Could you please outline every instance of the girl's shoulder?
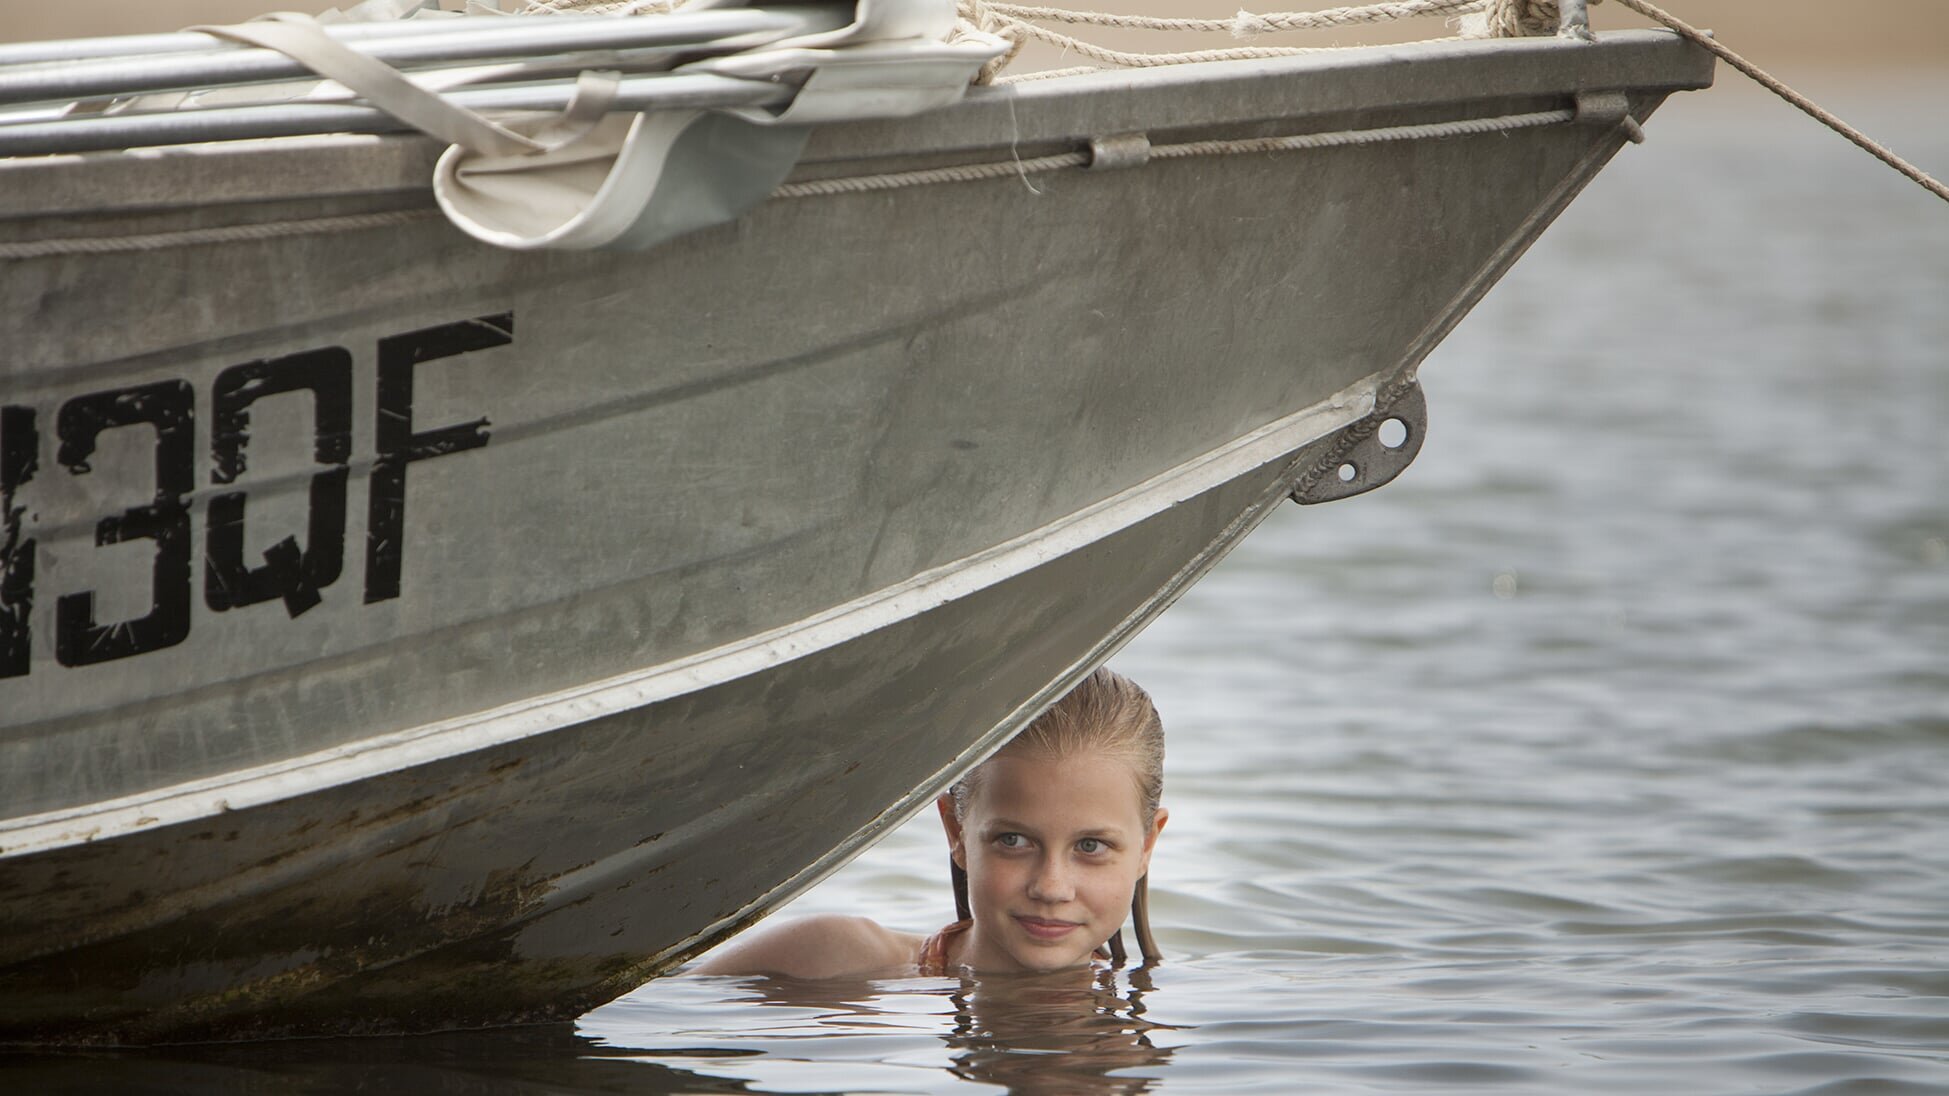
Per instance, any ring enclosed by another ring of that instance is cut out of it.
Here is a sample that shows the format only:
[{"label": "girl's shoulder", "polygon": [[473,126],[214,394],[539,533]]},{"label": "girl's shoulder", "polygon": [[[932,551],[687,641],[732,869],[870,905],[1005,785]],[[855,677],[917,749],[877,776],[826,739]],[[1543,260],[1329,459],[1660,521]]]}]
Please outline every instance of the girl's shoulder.
[{"label": "girl's shoulder", "polygon": [[764,974],[807,979],[913,974],[922,943],[921,936],[890,930],[863,916],[824,914],[801,918],[752,932],[724,946],[686,972],[700,974]]}]

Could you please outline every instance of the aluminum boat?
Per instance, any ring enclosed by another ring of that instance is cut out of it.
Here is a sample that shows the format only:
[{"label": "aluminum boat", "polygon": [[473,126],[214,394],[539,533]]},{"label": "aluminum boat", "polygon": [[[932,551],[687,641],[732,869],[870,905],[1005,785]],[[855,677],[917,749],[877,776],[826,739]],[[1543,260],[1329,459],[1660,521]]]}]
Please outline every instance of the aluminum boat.
[{"label": "aluminum boat", "polygon": [[0,1032],[0,1041],[138,1042],[443,1028],[570,1017],[669,970],[767,914],[906,818],[1154,618],[1293,491],[1328,496],[1379,418],[1404,416],[1419,363],[1670,93],[1710,83],[1711,57],[1669,34],[1647,31],[1567,39],[1449,41],[1076,76],[971,90],[957,104],[915,116],[816,126],[780,195],[731,220],[638,251],[501,249],[455,229],[429,189],[442,145],[418,134],[322,134],[0,158]]}]

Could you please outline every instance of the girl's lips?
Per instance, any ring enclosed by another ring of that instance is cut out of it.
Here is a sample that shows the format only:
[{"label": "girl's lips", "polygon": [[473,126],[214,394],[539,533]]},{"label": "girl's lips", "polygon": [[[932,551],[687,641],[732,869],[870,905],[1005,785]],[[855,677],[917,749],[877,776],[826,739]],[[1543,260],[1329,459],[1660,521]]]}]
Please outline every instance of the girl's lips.
[{"label": "girl's lips", "polygon": [[1060,939],[1079,927],[1077,923],[1044,919],[1017,915],[1014,919],[1032,936],[1041,940],[1056,940]]}]

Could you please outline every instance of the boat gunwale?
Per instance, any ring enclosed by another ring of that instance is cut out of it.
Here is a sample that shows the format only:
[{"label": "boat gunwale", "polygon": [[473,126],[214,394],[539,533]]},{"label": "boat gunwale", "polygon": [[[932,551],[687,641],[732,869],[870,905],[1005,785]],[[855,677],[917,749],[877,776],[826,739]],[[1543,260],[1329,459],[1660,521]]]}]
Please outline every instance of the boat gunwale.
[{"label": "boat gunwale", "polygon": [[[1104,71],[977,89],[950,107],[914,117],[822,126],[815,131],[800,164],[826,175],[833,164],[1077,142],[1118,133],[1247,124],[1593,91],[1672,92],[1710,87],[1715,61],[1709,53],[1667,30],[1606,32],[1595,44],[1550,38],[1442,40],[1360,47],[1281,57]],[[0,223],[22,218],[388,194],[413,195],[429,203],[432,165],[444,146],[422,135],[328,134],[32,157],[0,158]]]}]

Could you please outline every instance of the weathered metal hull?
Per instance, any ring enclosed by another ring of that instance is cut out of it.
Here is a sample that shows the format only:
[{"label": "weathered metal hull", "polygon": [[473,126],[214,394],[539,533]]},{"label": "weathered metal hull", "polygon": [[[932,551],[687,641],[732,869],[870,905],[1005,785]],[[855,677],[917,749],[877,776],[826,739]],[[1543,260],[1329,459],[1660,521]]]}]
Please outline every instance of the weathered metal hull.
[{"label": "weathered metal hull", "polygon": [[[488,250],[431,219],[379,229],[0,261],[0,456],[10,461],[0,722],[0,1039],[147,1040],[444,1027],[570,1015],[625,990],[752,921],[877,837],[1165,606],[1281,498],[1330,436],[1412,368],[1619,145],[1617,128],[1568,125],[1507,133],[772,202],[738,222],[641,255],[533,254]],[[803,174],[862,174],[1014,150],[1026,156],[1136,129],[1177,140],[1369,127],[1560,108],[1575,91],[1628,90],[1640,118],[1672,90],[1706,84],[1710,59],[1660,34],[1584,46],[1539,42],[1426,46],[1025,86],[919,120],[842,127],[816,136]],[[135,154],[0,164],[0,240],[120,235],[423,207],[427,147],[407,140],[331,139],[141,158]]]}]

